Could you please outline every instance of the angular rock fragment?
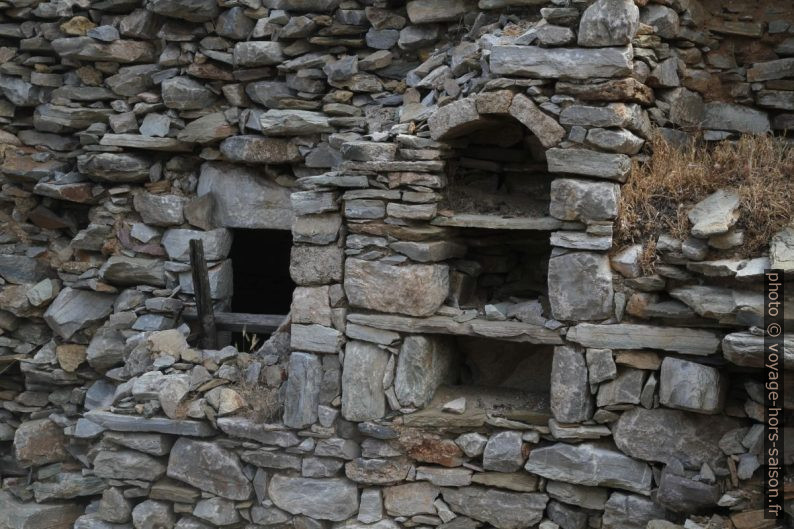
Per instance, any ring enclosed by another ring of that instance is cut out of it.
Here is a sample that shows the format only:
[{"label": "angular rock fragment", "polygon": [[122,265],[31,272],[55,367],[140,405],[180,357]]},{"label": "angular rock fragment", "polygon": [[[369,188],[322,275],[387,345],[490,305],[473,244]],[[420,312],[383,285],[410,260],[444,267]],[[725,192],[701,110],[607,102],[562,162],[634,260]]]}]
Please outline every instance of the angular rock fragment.
[{"label": "angular rock fragment", "polygon": [[239,460],[235,454],[211,442],[197,441],[182,437],[177,440],[171,451],[168,463],[167,476],[184,482],[203,490],[231,500],[243,501],[248,499],[252,491],[251,483],[243,473]]},{"label": "angular rock fragment", "polygon": [[[444,265],[414,265],[396,266],[384,263],[364,261],[359,259],[347,259],[345,263],[345,291],[351,306],[366,308],[383,312],[394,312],[414,316],[428,316],[434,313],[442,304],[448,293],[448,267]],[[387,293],[378,292],[378,285],[389,284],[394,287]]]},{"label": "angular rock fragment", "polygon": [[170,17],[177,18],[192,22],[205,22],[213,19],[219,14],[219,8],[216,2],[209,0],[154,0],[147,5],[149,9],[158,14]]},{"label": "angular rock fragment", "polygon": [[647,461],[664,462],[676,459],[682,462],[686,468],[698,469],[706,462],[712,469],[721,470],[727,469],[724,455],[719,446],[720,439],[728,432],[739,427],[741,422],[736,419],[717,415],[709,416],[676,410],[661,408],[649,410],[638,407],[621,414],[613,429],[615,444],[625,453],[635,458]]},{"label": "angular rock fragment", "polygon": [[664,406],[702,413],[712,414],[721,411],[726,395],[727,383],[716,368],[702,365],[694,362],[668,357],[662,363],[660,375],[660,403]]},{"label": "angular rock fragment", "polygon": [[630,0],[598,0],[584,11],[579,25],[578,40],[578,45],[588,47],[619,46],[629,44],[637,31],[639,25],[640,13],[638,7]]},{"label": "angular rock fragment", "polygon": [[383,383],[383,378],[388,360],[389,354],[373,344],[356,341],[349,341],[345,349],[344,366],[342,380],[342,416],[351,421],[362,421],[381,418],[386,410]]},{"label": "angular rock fragment", "polygon": [[73,289],[68,287],[60,292],[44,314],[44,319],[53,331],[63,338],[68,339],[77,332],[91,325],[97,324],[111,313],[115,296],[91,291]]},{"label": "angular rock fragment", "polygon": [[508,492],[474,486],[458,488],[447,488],[442,490],[442,497],[454,512],[489,524],[499,529],[521,529],[534,526],[542,519],[548,496],[541,493],[524,493]]},{"label": "angular rock fragment", "polygon": [[450,379],[452,374],[452,363],[454,354],[450,343],[439,337],[416,335],[406,337],[401,347],[394,379],[394,387],[397,398],[403,406],[422,408],[429,403],[439,385]]},{"label": "angular rock fragment", "polygon": [[597,444],[585,443],[577,445],[558,443],[553,445],[537,448],[531,451],[525,468],[528,472],[540,475],[549,479],[590,486],[602,486],[621,489],[645,495],[649,495],[652,478],[651,467],[627,456],[620,452]]},{"label": "angular rock fragment", "polygon": [[493,47],[490,58],[492,71],[497,74],[539,78],[575,79],[626,77],[631,73],[631,61],[634,55],[631,46],[623,47],[583,49],[573,48],[543,48],[532,46],[497,45]]}]

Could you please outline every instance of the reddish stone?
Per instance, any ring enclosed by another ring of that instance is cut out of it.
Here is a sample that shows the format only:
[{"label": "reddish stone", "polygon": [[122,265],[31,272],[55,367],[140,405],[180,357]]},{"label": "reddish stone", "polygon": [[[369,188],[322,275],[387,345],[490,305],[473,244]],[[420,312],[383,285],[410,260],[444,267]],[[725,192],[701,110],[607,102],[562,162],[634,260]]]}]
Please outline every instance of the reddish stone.
[{"label": "reddish stone", "polygon": [[453,440],[449,439],[444,439],[438,436],[417,431],[406,431],[400,438],[400,442],[406,451],[407,455],[412,459],[419,462],[433,463],[448,467],[456,467],[461,465],[463,461],[463,454],[461,450]]}]

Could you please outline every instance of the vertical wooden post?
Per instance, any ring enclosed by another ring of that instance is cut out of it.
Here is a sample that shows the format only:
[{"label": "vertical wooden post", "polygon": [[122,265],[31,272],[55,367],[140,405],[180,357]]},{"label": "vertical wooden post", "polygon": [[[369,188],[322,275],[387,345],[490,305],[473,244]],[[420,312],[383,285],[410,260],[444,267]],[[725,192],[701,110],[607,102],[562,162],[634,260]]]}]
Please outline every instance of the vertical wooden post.
[{"label": "vertical wooden post", "polygon": [[202,333],[200,343],[201,347],[205,349],[217,349],[217,333],[210,287],[207,264],[204,257],[203,240],[193,238],[190,242],[190,256],[193,282],[198,318]]}]

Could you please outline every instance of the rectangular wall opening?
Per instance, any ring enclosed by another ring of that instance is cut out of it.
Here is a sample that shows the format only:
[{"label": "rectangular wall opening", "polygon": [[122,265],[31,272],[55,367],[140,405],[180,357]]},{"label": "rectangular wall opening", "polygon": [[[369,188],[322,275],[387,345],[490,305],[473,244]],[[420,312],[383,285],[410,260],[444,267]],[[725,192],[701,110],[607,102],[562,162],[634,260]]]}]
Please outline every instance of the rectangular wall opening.
[{"label": "rectangular wall opening", "polygon": [[449,303],[462,309],[476,309],[483,312],[486,305],[501,305],[506,307],[533,299],[545,304],[547,295],[547,272],[551,249],[548,232],[539,231],[468,229],[460,231],[458,241],[466,247],[464,258],[447,261],[450,267],[450,294]]},{"label": "rectangular wall opening", "polygon": [[[231,303],[231,313],[263,315],[288,315],[295,285],[290,276],[289,269],[292,240],[291,231],[281,230],[235,229],[233,233],[233,242],[230,255],[233,272],[233,293]],[[239,342],[239,336],[235,335],[232,341]],[[256,332],[249,328],[248,333]]]},{"label": "rectangular wall opening", "polygon": [[[535,424],[546,424],[550,416],[549,394],[553,353],[553,346],[514,342],[480,337],[452,336],[443,338],[448,341],[452,351],[452,360],[449,365],[449,370],[428,404],[422,409],[404,417],[405,424],[420,427],[438,427],[463,428],[483,426],[489,416]],[[451,413],[443,409],[446,405],[460,398],[465,398],[465,411],[461,413]]]},{"label": "rectangular wall opening", "polygon": [[288,315],[295,285],[290,276],[289,271],[292,236],[290,231],[276,230],[234,229],[233,234],[233,242],[230,256],[232,260],[234,285],[232,301],[232,311],[240,313]]},{"label": "rectangular wall opening", "polygon": [[440,205],[442,214],[437,223],[442,224],[467,223],[472,226],[490,227],[497,219],[503,219],[517,223],[528,220],[553,222],[549,217],[550,181],[543,149],[538,140],[528,129],[512,118],[487,121],[473,132],[455,140],[454,156],[447,160],[448,176],[444,199]]}]

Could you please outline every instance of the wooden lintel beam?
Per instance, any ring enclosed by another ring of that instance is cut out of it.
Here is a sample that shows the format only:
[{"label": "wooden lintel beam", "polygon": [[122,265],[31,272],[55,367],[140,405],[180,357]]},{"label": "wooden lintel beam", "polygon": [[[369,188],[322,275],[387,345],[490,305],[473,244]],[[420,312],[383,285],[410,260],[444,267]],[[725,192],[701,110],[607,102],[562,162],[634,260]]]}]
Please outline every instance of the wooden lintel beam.
[{"label": "wooden lintel beam", "polygon": [[[216,312],[214,315],[216,328],[229,331],[238,332],[245,331],[251,333],[272,333],[282,324],[287,316],[283,315],[256,314],[224,312]],[[197,320],[198,316],[196,311],[192,309],[186,309],[181,316],[188,320]]]}]

